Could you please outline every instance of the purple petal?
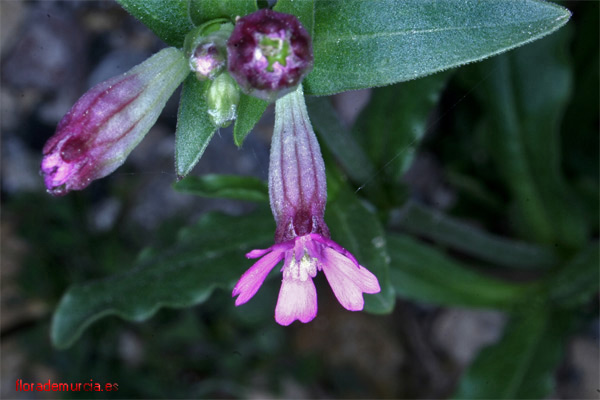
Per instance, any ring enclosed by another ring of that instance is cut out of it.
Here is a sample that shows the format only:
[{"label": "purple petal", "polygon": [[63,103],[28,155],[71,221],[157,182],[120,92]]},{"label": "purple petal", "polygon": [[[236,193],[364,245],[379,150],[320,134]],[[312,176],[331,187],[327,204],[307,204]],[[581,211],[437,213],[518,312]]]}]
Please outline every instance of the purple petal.
[{"label": "purple petal", "polygon": [[363,309],[364,305],[363,293],[379,293],[380,287],[377,278],[372,273],[362,266],[356,267],[352,261],[344,255],[339,253],[331,248],[325,248],[324,253],[325,258],[322,268],[329,283],[336,297],[342,306],[351,311],[358,311]]},{"label": "purple petal", "polygon": [[310,322],[317,315],[317,303],[316,290],[312,279],[307,279],[304,281],[297,279],[283,279],[275,311],[275,321],[281,325],[287,326],[297,319],[304,323]]},{"label": "purple petal", "polygon": [[244,304],[254,296],[263,283],[266,277],[276,264],[282,260],[283,256],[283,251],[274,251],[267,254],[259,260],[250,268],[244,273],[236,285],[233,290],[232,297],[239,295],[235,302],[236,307],[237,306]]},{"label": "purple petal", "polygon": [[250,259],[260,257],[269,252],[274,251],[278,252],[279,251],[283,251],[287,250],[292,247],[293,247],[294,243],[295,242],[286,242],[284,243],[276,244],[266,249],[255,249],[247,253],[245,256]]}]

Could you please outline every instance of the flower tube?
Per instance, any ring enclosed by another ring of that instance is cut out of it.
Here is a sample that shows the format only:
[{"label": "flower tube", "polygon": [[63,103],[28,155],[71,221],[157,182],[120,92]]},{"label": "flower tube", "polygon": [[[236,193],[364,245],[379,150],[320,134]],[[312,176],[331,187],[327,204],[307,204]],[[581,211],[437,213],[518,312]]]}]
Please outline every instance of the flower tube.
[{"label": "flower tube", "polygon": [[142,139],[156,121],[167,101],[174,91],[190,72],[188,62],[182,52],[174,48],[166,48],[124,74],[100,83],[92,88],[81,97],[58,124],[56,132],[44,145],[41,169],[48,192],[56,196],[63,195],[72,190],[80,190],[88,186],[91,181],[108,175],[121,165],[132,150]]},{"label": "flower tube", "polygon": [[251,250],[245,257],[260,258],[240,279],[233,290],[233,297],[238,296],[235,303],[238,306],[247,302],[258,290],[271,270],[283,259],[282,283],[275,311],[275,320],[282,325],[288,325],[297,319],[305,323],[311,321],[317,314],[316,290],[312,280],[319,270],[323,272],[341,306],[351,311],[363,310],[364,304],[363,293],[378,293],[380,288],[377,278],[357,261],[354,256],[331,239],[324,217],[327,196],[324,164],[318,143],[308,117],[301,85],[297,90],[276,101],[275,127],[271,147],[269,174],[269,191],[271,208],[277,225],[274,245],[266,249]]}]

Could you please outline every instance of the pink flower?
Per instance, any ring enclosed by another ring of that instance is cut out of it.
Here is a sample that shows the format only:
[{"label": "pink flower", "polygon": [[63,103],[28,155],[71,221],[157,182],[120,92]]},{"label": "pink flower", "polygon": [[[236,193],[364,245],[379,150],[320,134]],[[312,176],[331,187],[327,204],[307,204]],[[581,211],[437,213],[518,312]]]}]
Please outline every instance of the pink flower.
[{"label": "pink flower", "polygon": [[127,156],[142,139],[155,122],[169,97],[190,72],[188,64],[182,52],[174,48],[167,48],[120,76],[110,79],[95,86],[82,96],[63,118],[58,125],[56,132],[44,145],[41,169],[48,192],[54,195],[63,195],[72,190],[80,190],[88,186],[91,181],[108,175],[124,162]]},{"label": "pink flower", "polygon": [[330,239],[329,230],[324,221],[324,214],[327,194],[324,164],[316,138],[309,121],[301,86],[297,90],[276,101],[276,117],[271,149],[269,173],[269,190],[271,206],[277,225],[274,245],[266,249],[254,250],[246,254],[248,258],[260,258],[240,279],[233,290],[233,297],[237,296],[236,306],[244,304],[254,296],[270,272],[280,261],[284,261],[282,271],[283,279],[275,311],[275,320],[282,325],[289,325],[296,319],[305,323],[311,321],[317,314],[316,290],[312,280],[319,271],[323,271],[336,297],[342,306],[351,311],[361,311],[364,306],[363,293],[374,294],[380,291],[378,280],[372,273],[358,263],[352,254]]}]

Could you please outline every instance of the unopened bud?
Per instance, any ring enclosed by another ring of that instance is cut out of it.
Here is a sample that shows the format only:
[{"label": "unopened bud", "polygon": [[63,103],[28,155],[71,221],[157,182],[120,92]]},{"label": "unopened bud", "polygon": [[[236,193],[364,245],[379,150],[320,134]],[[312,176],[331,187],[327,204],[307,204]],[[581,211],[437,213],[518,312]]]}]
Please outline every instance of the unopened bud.
[{"label": "unopened bud", "polygon": [[233,29],[233,25],[226,20],[216,20],[204,24],[192,30],[186,37],[184,45],[185,51],[189,58],[190,68],[196,75],[199,80],[214,79],[217,75],[223,71],[226,65],[226,42]]},{"label": "unopened bud", "polygon": [[238,86],[228,73],[225,72],[218,75],[210,84],[207,94],[208,112],[214,124],[218,127],[227,127],[237,116],[237,107],[240,97]]},{"label": "unopened bud", "polygon": [[246,93],[265,100],[273,101],[294,90],[301,81],[312,69],[313,59],[311,38],[295,16],[281,13],[267,9],[263,9],[239,19],[227,43],[228,69],[231,74]]}]

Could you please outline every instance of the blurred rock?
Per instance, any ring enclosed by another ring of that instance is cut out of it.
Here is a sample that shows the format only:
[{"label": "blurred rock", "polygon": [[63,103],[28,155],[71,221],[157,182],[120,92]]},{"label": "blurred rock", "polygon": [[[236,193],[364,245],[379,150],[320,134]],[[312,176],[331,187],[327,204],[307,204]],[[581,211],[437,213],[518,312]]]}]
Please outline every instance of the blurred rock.
[{"label": "blurred rock", "polygon": [[496,311],[464,309],[453,308],[445,310],[436,320],[433,327],[433,339],[437,345],[441,348],[462,368],[468,365],[475,357],[480,349],[499,340],[506,321],[506,317],[503,313]]},{"label": "blurred rock", "polygon": [[0,14],[0,55],[4,56],[5,53],[11,49],[18,37],[18,32],[21,27],[22,20],[25,16],[25,7],[23,2],[19,1],[6,1],[2,3],[2,11]]},{"label": "blurred rock", "polygon": [[15,137],[4,137],[1,150],[2,158],[1,162],[2,168],[2,188],[5,192],[13,194],[18,192],[33,191],[44,191],[45,189],[42,178],[39,175],[41,156],[29,150],[21,140]]},{"label": "blurred rock", "polygon": [[76,84],[81,80],[86,62],[86,38],[77,23],[77,19],[70,18],[58,10],[47,12],[39,10],[33,10],[28,16],[24,25],[28,29],[21,29],[15,44],[3,62],[3,82],[14,87],[33,87],[47,91],[57,91]]}]

